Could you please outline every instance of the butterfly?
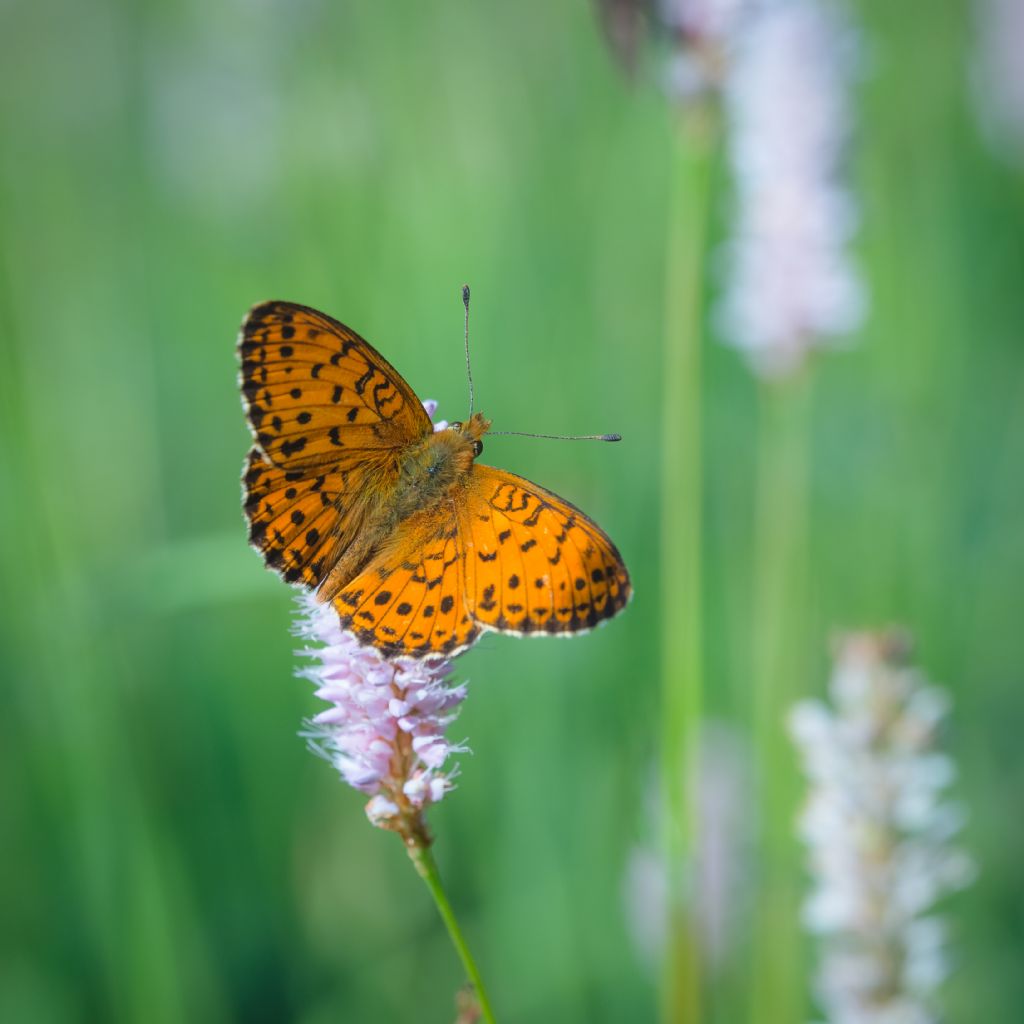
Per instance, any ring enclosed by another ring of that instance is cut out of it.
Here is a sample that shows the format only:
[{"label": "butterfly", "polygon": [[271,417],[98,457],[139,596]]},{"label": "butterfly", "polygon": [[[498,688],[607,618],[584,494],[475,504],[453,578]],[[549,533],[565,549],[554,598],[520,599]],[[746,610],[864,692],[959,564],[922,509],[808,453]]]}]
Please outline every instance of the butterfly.
[{"label": "butterfly", "polygon": [[619,613],[631,597],[630,577],[616,547],[595,522],[566,500],[514,474],[476,462],[491,422],[478,412],[437,432],[421,401],[397,371],[357,333],[322,312],[290,302],[270,301],[253,307],[243,321],[238,342],[243,403],[254,442],[243,470],[243,499],[251,543],[286,581],[311,588],[337,611],[342,627],[389,658],[451,655],[471,645],[485,629],[512,634],[570,634],[584,631]]}]

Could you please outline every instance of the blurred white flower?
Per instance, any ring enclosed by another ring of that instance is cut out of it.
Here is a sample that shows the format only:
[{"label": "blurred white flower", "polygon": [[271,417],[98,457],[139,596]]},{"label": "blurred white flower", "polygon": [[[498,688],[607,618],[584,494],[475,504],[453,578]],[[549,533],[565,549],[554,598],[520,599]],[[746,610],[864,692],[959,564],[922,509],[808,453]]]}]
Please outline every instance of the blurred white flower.
[{"label": "blurred white flower", "polygon": [[839,644],[830,688],[831,706],[819,701],[802,701],[791,711],[790,726],[812,788],[798,827],[807,848],[814,887],[804,907],[804,923],[810,932],[823,937],[823,956],[815,988],[831,1024],[930,1024],[932,996],[947,974],[944,924],[930,912],[939,898],[969,883],[975,871],[969,857],[949,843],[963,822],[963,810],[946,800],[945,792],[956,776],[952,759],[936,749],[938,732],[949,707],[948,697],[906,664],[906,643],[896,634],[849,634]]},{"label": "blurred white flower", "polygon": [[623,898],[627,921],[632,940],[643,962],[656,965],[663,956],[667,939],[669,910],[669,892],[664,859],[654,847],[638,844],[630,851],[623,880]]},{"label": "blurred white flower", "polygon": [[[744,742],[736,732],[722,723],[704,722],[701,732],[699,771],[687,781],[696,791],[697,831],[695,863],[680,865],[686,876],[687,903],[696,917],[705,966],[713,971],[724,965],[736,944],[736,933],[745,899],[746,858],[749,854],[753,799],[749,754]],[[623,886],[626,915],[634,943],[645,961],[656,964],[663,955],[668,931],[669,888],[664,859],[656,843],[636,845],[629,855]],[[662,805],[654,786],[648,792],[648,817],[652,832],[664,826],[658,819]]]},{"label": "blurred white flower", "polygon": [[1021,55],[1024,44],[1024,0],[975,0],[975,44],[970,71],[976,109],[983,131],[994,148],[1015,161],[1024,163],[1024,60]]},{"label": "blurred white flower", "polygon": [[866,296],[846,250],[857,223],[854,202],[839,175],[851,126],[848,91],[856,51],[854,34],[835,6],[825,0],[769,0],[747,15],[734,37],[733,59],[725,85],[729,156],[733,174],[736,206],[732,236],[724,252],[729,277],[718,313],[724,339],[746,353],[757,371],[778,376],[797,369],[809,349],[830,343],[858,328],[864,314]]}]

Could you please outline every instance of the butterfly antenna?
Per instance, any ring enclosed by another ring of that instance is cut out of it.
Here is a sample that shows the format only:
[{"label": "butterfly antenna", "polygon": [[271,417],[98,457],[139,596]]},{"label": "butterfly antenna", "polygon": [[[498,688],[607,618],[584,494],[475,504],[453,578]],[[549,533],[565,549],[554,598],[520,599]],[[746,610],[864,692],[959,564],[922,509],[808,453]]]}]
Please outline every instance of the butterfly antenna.
[{"label": "butterfly antenna", "polygon": [[567,440],[591,440],[609,442],[617,442],[622,440],[621,435],[616,433],[597,435],[573,435],[575,436],[542,434],[511,431],[489,431],[487,436],[492,437],[497,435],[516,436],[544,439]]},{"label": "butterfly antenna", "polygon": [[470,360],[469,345],[469,317],[470,289],[467,283],[462,288],[462,297],[465,309],[464,333],[465,345],[466,366],[469,390],[469,415],[467,419],[472,417],[474,409],[474,391]]}]

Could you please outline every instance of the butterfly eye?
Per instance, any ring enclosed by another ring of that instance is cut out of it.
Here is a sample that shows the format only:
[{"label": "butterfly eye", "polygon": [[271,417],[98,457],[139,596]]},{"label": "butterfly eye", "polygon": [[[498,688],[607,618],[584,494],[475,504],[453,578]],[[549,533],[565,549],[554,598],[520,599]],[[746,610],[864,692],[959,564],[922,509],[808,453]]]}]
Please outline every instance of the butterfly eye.
[{"label": "butterfly eye", "polygon": [[476,438],[473,442],[473,449],[474,457],[480,456],[483,450],[483,442]]},{"label": "butterfly eye", "polygon": [[461,421],[450,421],[448,425],[449,429],[456,432],[461,431],[463,425]]}]

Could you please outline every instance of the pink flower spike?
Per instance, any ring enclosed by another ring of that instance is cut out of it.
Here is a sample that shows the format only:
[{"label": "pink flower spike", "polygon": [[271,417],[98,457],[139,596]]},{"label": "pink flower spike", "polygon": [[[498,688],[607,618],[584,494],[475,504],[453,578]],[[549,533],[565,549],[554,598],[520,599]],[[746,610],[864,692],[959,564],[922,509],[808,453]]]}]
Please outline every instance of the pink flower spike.
[{"label": "pink flower spike", "polygon": [[341,630],[335,609],[309,596],[299,598],[302,615],[295,625],[295,633],[313,642],[298,653],[315,661],[296,673],[314,683],[316,696],[331,705],[311,717],[306,734],[312,748],[334,766],[348,784],[372,797],[366,812],[372,823],[407,834],[424,828],[420,812],[441,799],[453,786],[445,766],[451,754],[466,752],[466,747],[450,744],[443,734],[466,695],[466,685],[449,685],[450,663],[444,660],[400,658],[390,662],[374,648],[361,646],[355,638]]}]

